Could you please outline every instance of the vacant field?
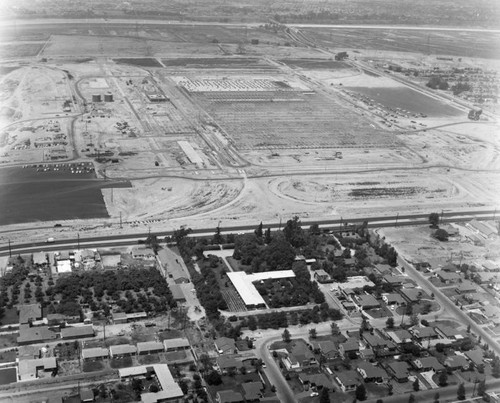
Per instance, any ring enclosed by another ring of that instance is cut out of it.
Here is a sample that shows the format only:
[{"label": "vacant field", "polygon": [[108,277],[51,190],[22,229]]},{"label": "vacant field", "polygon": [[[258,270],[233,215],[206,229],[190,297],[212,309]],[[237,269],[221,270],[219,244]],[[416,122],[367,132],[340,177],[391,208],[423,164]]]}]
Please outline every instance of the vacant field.
[{"label": "vacant field", "polygon": [[162,67],[162,66],[156,59],[152,58],[116,58],[112,60],[119,64],[128,64],[136,66],[147,67]]},{"label": "vacant field", "polygon": [[191,58],[180,58],[170,59],[165,58],[161,60],[163,64],[168,67],[175,67],[203,69],[211,69],[215,68],[220,69],[250,69],[259,68],[260,71],[264,68],[270,70],[275,70],[277,69],[259,58],[253,57],[252,58],[248,57],[243,58],[241,57],[225,57],[203,58],[198,58],[195,57]]},{"label": "vacant field", "polygon": [[38,43],[30,43],[26,44],[20,43],[0,44],[0,59],[11,59],[18,58],[31,57],[35,56],[39,53],[42,48],[43,44],[42,42]]},{"label": "vacant field", "polygon": [[386,51],[415,52],[426,54],[441,54],[445,55],[489,58],[496,59],[498,55],[498,44],[500,40],[500,33],[463,32],[423,31],[398,29],[398,30],[347,29],[325,28],[307,28],[303,30],[309,38],[324,46],[336,49],[373,49]]}]

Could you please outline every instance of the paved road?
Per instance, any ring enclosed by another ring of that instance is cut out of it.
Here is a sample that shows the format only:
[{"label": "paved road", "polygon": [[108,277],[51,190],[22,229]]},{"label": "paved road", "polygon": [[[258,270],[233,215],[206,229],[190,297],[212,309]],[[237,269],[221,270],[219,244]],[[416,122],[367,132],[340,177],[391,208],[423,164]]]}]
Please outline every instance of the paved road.
[{"label": "paved road", "polygon": [[[304,227],[314,224],[330,228],[334,231],[341,230],[345,230],[345,225],[361,224],[366,221],[373,227],[387,227],[409,225],[420,225],[428,223],[428,214],[405,214],[405,215],[351,218],[328,220],[309,220],[301,221]],[[70,238],[62,240],[57,239],[55,244],[49,244],[45,242],[34,242],[19,244],[10,244],[10,250],[21,254],[25,248],[31,251],[44,249],[45,251],[54,250],[59,250],[63,246],[75,246],[79,244],[86,247],[91,247],[102,246],[102,242],[114,242],[124,244],[131,241],[137,242],[138,239],[145,239],[150,233],[141,231],[122,235],[100,236],[85,238]],[[490,209],[486,210],[476,210],[452,212],[442,212],[443,222],[452,222],[467,221],[475,217],[483,219],[493,219],[497,217],[497,210]],[[257,225],[245,225],[243,226],[227,226],[221,228],[223,233],[236,233],[244,231],[253,231]],[[211,235],[215,232],[215,228],[192,229],[192,236]],[[9,244],[4,244],[0,249],[0,256],[8,254],[9,250]],[[173,231],[154,232],[159,237],[171,236]],[[281,227],[283,223],[266,223],[265,226],[274,229]],[[2,236],[4,242],[8,242],[8,233]]]},{"label": "paved road", "polygon": [[418,283],[429,289],[434,295],[436,301],[465,325],[470,325],[473,333],[481,335],[483,341],[487,342],[490,348],[498,355],[500,355],[500,345],[485,331],[464,312],[457,307],[447,296],[445,296],[441,290],[433,284],[402,257],[398,255],[398,264],[405,268],[405,273],[415,280]]},{"label": "paved road", "polygon": [[[47,19],[18,19],[0,20],[0,27],[10,27],[28,25],[55,25],[74,24],[125,25],[134,25],[138,22],[142,25],[170,25],[193,26],[235,26],[258,27],[269,21],[253,22],[242,22],[234,23],[210,22],[163,20],[154,20],[144,19],[140,18],[122,19],[106,19],[102,18],[86,19],[70,19],[72,18],[58,19],[53,18]],[[366,25],[332,24],[286,24],[289,26],[299,28],[320,28],[343,29],[363,29],[386,30],[438,31],[500,33],[498,29],[452,27],[413,26],[397,25],[376,25],[370,24]]]}]

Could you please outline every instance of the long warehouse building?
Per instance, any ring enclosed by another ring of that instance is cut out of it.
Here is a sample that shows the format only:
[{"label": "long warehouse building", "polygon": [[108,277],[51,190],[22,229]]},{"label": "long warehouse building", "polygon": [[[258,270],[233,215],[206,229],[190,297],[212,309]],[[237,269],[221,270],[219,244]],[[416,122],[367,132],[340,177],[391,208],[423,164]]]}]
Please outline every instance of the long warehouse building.
[{"label": "long warehouse building", "polygon": [[244,272],[228,272],[227,275],[244,303],[247,309],[257,309],[266,308],[267,306],[263,298],[255,287],[253,283],[258,281],[262,281],[270,279],[279,279],[296,277],[292,270],[283,270],[281,271],[273,271],[248,274]]}]

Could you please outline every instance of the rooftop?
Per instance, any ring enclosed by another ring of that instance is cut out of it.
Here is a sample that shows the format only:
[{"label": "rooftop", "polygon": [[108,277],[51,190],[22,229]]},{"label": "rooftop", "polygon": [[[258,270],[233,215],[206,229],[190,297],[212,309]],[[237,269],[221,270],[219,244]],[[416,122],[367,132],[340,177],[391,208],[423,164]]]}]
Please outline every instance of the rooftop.
[{"label": "rooftop", "polygon": [[181,348],[181,347],[185,348],[190,346],[188,339],[184,338],[177,338],[173,339],[166,339],[163,341],[164,347],[166,350],[172,348]]},{"label": "rooftop", "polygon": [[251,306],[265,305],[265,302],[263,298],[252,283],[256,281],[260,281],[270,279],[278,279],[295,277],[293,270],[282,270],[280,271],[274,271],[249,274],[243,272],[228,272],[227,275],[239,294],[245,304]]},{"label": "rooftop", "polygon": [[111,355],[113,355],[136,354],[137,350],[136,346],[127,344],[123,344],[119,345],[114,345],[110,347],[110,351]]},{"label": "rooftop", "polygon": [[82,349],[82,358],[84,359],[88,359],[106,357],[110,354],[107,348],[95,347],[97,348],[92,348]]},{"label": "rooftop", "polygon": [[86,337],[92,337],[96,334],[94,334],[94,330],[92,325],[88,325],[86,326],[70,327],[62,328],[61,331],[61,338],[65,338]]},{"label": "rooftop", "polygon": [[151,341],[147,342],[138,342],[137,345],[137,351],[138,353],[152,351],[164,350],[164,346],[163,343],[154,341]]},{"label": "rooftop", "polygon": [[37,304],[23,304],[18,306],[19,314],[19,323],[24,324],[29,323],[30,320],[36,320],[42,318],[42,309],[41,304],[35,303]]}]

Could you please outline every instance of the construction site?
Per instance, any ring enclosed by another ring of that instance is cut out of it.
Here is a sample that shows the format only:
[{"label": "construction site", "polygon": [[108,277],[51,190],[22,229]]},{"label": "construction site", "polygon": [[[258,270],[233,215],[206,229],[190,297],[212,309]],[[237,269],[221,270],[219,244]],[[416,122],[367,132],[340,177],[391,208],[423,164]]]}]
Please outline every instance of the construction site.
[{"label": "construction site", "polygon": [[[500,165],[497,115],[492,101],[476,119],[468,119],[469,110],[476,107],[477,96],[466,96],[425,86],[434,69],[449,71],[451,63],[461,71],[477,67],[489,75],[476,78],[484,86],[500,66],[495,58],[471,57],[469,51],[451,61],[440,53],[450,37],[430,32],[435,53],[415,49],[387,49],[386,41],[394,32],[379,31],[367,49],[341,29],[311,28],[289,30],[255,24],[230,25],[108,23],[66,24],[4,27],[0,90],[0,169],[40,164],[40,178],[57,163],[91,163],[95,179],[128,183],[124,186],[103,186],[101,190],[108,217],[99,216],[94,222],[104,230],[116,222],[170,229],[182,226],[215,227],[218,221],[248,224],[262,221],[275,222],[298,214],[301,218],[328,219],[341,217],[467,208],[496,207]],[[83,228],[85,223],[78,216],[65,220],[69,228]],[[489,100],[496,99],[496,87],[489,87]],[[480,32],[462,40],[477,43]],[[30,228],[35,224],[18,222],[18,228]],[[39,42],[32,40],[34,31],[39,33]]]}]

